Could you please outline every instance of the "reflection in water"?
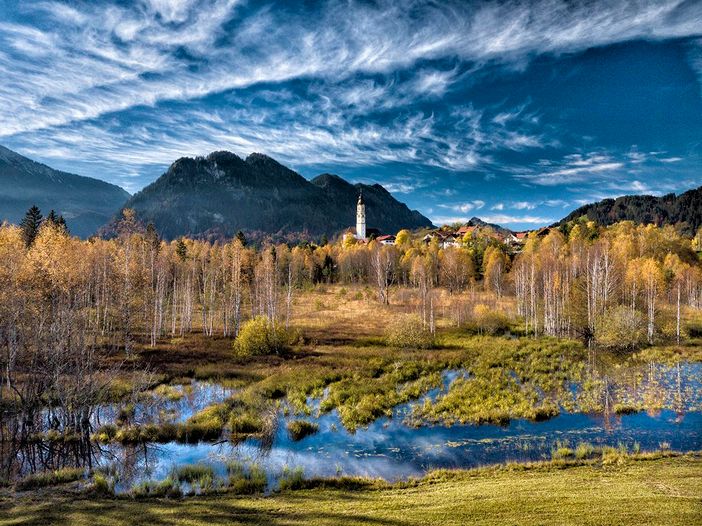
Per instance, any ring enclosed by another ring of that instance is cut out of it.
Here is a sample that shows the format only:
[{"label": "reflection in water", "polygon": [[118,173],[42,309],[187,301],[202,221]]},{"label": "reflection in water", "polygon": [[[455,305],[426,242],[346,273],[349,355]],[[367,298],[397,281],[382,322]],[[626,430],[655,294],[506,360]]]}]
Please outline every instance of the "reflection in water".
[{"label": "reflection in water", "polygon": [[[416,428],[405,424],[414,406],[424,400],[396,407],[391,418],[383,418],[353,433],[344,428],[336,411],[314,417],[319,432],[296,442],[291,440],[286,429],[287,420],[299,417],[278,412],[277,423],[265,441],[251,439],[235,444],[225,440],[215,443],[125,446],[114,444],[98,448],[85,439],[76,443],[48,446],[42,443],[14,447],[3,442],[2,461],[15,463],[18,474],[65,465],[99,466],[114,476],[117,491],[126,491],[134,484],[147,479],[159,480],[168,476],[174,466],[207,462],[219,477],[225,477],[227,463],[233,460],[260,464],[273,484],[285,467],[302,467],[306,477],[318,476],[359,475],[394,480],[421,475],[435,468],[466,468],[509,461],[529,461],[549,458],[556,443],[606,445],[616,446],[621,443],[631,448],[636,444],[643,450],[659,449],[664,442],[675,450],[702,450],[702,364],[682,364],[670,367],[658,364],[643,368],[610,368],[606,374],[598,373],[589,386],[591,398],[600,402],[597,412],[562,412],[560,416],[541,422],[514,420],[508,426],[485,425],[424,426]],[[218,386],[196,383],[182,388],[184,397],[158,401],[145,401],[135,409],[134,418],[140,421],[183,421],[202,408],[227,398],[233,392]],[[643,403],[659,410],[617,415],[612,407],[619,403]],[[450,371],[444,374],[444,386],[425,395],[432,399],[443,394],[454,380],[467,376],[464,371]],[[96,410],[92,425],[116,419],[117,407],[103,407]],[[585,389],[575,384],[572,396],[580,397]],[[318,401],[309,401],[314,413],[318,414]]]},{"label": "reflection in water", "polygon": [[[12,481],[32,473],[55,470],[68,467],[85,467],[88,471],[98,465],[113,464],[127,474],[140,466],[143,459],[147,458],[147,450],[144,446],[135,448],[121,447],[116,449],[98,444],[90,440],[92,433],[101,425],[115,422],[123,411],[125,404],[107,404],[69,408],[47,408],[27,414],[13,415],[3,413],[0,422],[0,481]],[[187,385],[169,386],[167,396],[154,392],[144,393],[130,412],[130,422],[136,424],[171,422],[182,422],[206,407],[229,398],[235,390],[211,383],[194,381]]]},{"label": "reflection in water", "polygon": [[481,425],[435,426],[412,428],[405,426],[399,418],[378,420],[367,428],[350,433],[343,428],[336,412],[325,415],[315,420],[320,426],[319,432],[298,442],[291,441],[282,423],[279,427],[271,450],[262,449],[260,441],[252,439],[236,445],[229,442],[191,445],[173,443],[147,447],[140,458],[141,463],[136,477],[122,476],[118,490],[128,489],[132,483],[149,478],[164,479],[175,465],[206,463],[212,465],[218,474],[224,475],[227,462],[233,459],[260,464],[273,480],[287,467],[303,467],[306,476],[333,477],[341,474],[376,477],[393,480],[422,475],[435,468],[466,468],[509,461],[527,461],[548,459],[555,444],[565,442],[574,446],[580,442],[616,446],[621,443],[631,448],[636,443],[644,450],[658,449],[665,441],[673,450],[697,450],[702,448],[702,413],[690,413],[681,418],[673,411],[665,410],[655,415],[640,413],[608,418],[578,414],[563,414],[546,422],[514,421],[508,426]]}]

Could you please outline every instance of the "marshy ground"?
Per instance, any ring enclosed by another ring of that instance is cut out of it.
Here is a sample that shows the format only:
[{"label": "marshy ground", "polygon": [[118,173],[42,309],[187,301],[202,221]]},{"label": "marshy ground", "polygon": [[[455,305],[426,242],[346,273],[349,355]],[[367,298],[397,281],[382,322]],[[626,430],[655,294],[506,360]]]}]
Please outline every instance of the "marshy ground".
[{"label": "marshy ground", "polygon": [[[515,458],[549,461],[527,467],[514,465],[453,472],[432,472],[426,478],[393,484],[376,480],[305,481],[312,473],[294,465],[284,465],[285,473],[273,475],[246,455],[219,462],[219,470],[210,466],[211,453],[199,454],[215,443],[274,451],[282,436],[302,449],[316,448],[315,435],[361,437],[366,430],[391,433],[398,426],[407,437],[420,429],[507,429],[511,422],[544,422],[561,415],[606,415],[607,419],[639,414],[669,427],[689,413],[696,419],[702,411],[702,345],[694,339],[679,345],[650,347],[638,352],[617,353],[588,349],[581,341],[521,335],[516,324],[503,334],[489,335],[472,326],[455,327],[448,316],[437,315],[437,336],[431,348],[404,348],[387,344],[387,335],[394,322],[412,310],[404,302],[382,307],[369,297],[369,290],[327,286],[304,292],[297,297],[291,326],[295,336],[292,348],[281,354],[241,358],[234,355],[231,339],[193,333],[181,338],[161,339],[153,348],[141,343],[130,356],[113,355],[115,361],[126,360],[122,375],[113,383],[109,417],[95,425],[92,441],[120,457],[162,447],[190,455],[159,475],[137,478],[131,486],[117,479],[115,464],[101,460],[89,472],[75,469],[25,477],[4,490],[0,507],[0,524],[439,524],[492,523],[691,524],[702,522],[702,461],[698,455],[669,455],[670,444],[661,430],[653,429],[650,440],[604,446],[581,439],[544,441],[539,450],[518,437],[501,447],[524,448],[524,455],[484,456],[490,464]],[[693,429],[684,449],[699,449],[701,437]],[[423,471],[398,471],[399,477],[419,476],[433,469],[431,465]],[[143,409],[152,396],[163,403]],[[344,465],[337,475],[357,475]],[[199,496],[180,500],[190,489]],[[149,370],[146,385],[142,374],[129,372]],[[216,385],[214,392],[198,386]],[[276,417],[288,424],[275,426]],[[323,415],[334,415],[331,425]],[[655,449],[665,453],[644,454]]]}]

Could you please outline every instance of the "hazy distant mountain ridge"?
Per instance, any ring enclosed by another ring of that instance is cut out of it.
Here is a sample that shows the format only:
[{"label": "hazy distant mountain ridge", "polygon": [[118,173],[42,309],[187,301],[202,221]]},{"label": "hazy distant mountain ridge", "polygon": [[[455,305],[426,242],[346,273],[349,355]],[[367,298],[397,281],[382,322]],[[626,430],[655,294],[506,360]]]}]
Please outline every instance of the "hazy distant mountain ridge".
[{"label": "hazy distant mountain ridge", "polygon": [[702,187],[677,195],[672,193],[659,197],[648,195],[631,195],[619,197],[615,199],[606,199],[598,202],[585,205],[575,210],[559,222],[559,225],[578,218],[584,216],[602,225],[610,225],[620,221],[628,220],[643,224],[674,225],[684,234],[693,235],[702,225]]},{"label": "hazy distant mountain ridge", "polygon": [[170,240],[182,235],[195,236],[234,236],[238,230],[261,235],[282,236],[300,234],[311,236],[332,235],[355,224],[355,206],[358,193],[362,189],[366,201],[368,225],[393,234],[402,228],[417,228],[431,225],[430,220],[398,201],[380,185],[353,185],[335,175],[323,174],[310,181],[266,155],[254,153],[244,159],[230,152],[219,151],[204,157],[178,159],[153,183],[132,197],[124,206],[135,210],[138,218],[145,223],[153,223],[161,235]]},{"label": "hazy distant mountain ridge", "polygon": [[129,194],[118,186],[96,179],[59,171],[29,159],[0,145],[0,219],[15,223],[20,221],[29,207],[36,204],[46,216],[51,209],[64,216],[72,233],[82,237],[88,237],[109,220],[113,215],[129,199]]}]

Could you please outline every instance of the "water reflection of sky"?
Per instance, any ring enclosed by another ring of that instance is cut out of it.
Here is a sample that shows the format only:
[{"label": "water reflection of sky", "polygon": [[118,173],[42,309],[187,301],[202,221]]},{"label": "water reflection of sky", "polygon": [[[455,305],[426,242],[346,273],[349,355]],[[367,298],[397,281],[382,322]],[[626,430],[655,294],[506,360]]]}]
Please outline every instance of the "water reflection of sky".
[{"label": "water reflection of sky", "polygon": [[141,459],[135,480],[147,478],[160,479],[166,477],[173,466],[203,462],[213,465],[220,476],[224,476],[226,461],[233,459],[257,463],[265,468],[272,480],[286,467],[302,467],[306,477],[329,477],[339,475],[377,477],[394,480],[423,475],[428,471],[439,468],[466,468],[509,461],[526,461],[550,458],[551,450],[558,441],[575,446],[579,442],[616,446],[621,442],[631,449],[636,442],[644,450],[658,449],[665,442],[674,450],[702,450],[702,413],[696,412],[680,415],[668,409],[654,415],[640,413],[606,418],[602,415],[564,414],[544,422],[517,420],[504,427],[492,425],[472,425],[408,427],[399,419],[380,419],[366,428],[352,433],[344,429],[336,411],[314,419],[319,425],[319,432],[298,442],[290,440],[285,427],[286,416],[281,415],[273,446],[270,450],[262,450],[259,441],[251,439],[237,445],[229,443],[188,445],[172,443],[158,446],[148,446]]},{"label": "water reflection of sky", "polygon": [[[156,391],[149,391],[143,394],[134,405],[134,414],[133,421],[141,425],[148,423],[169,422],[184,422],[198,412],[211,405],[219,403],[231,397],[235,390],[215,383],[194,380],[189,384],[184,385],[180,384],[168,386],[170,393],[179,397],[169,398],[161,395]],[[94,427],[98,427],[103,424],[115,422],[120,409],[126,404],[106,404],[95,409],[92,421]]]},{"label": "water reflection of sky", "polygon": [[[702,450],[702,363],[673,366],[658,365],[610,371],[606,376],[613,404],[616,399],[639,400],[644,396],[656,396],[662,406],[681,408],[678,412],[668,409],[650,414],[644,412],[620,416],[563,412],[555,418],[541,422],[514,420],[507,426],[485,425],[423,426],[414,428],[405,424],[414,404],[442,396],[456,379],[467,377],[466,371],[454,370],[444,372],[442,386],[428,392],[417,401],[396,407],[391,418],[382,418],[354,432],[345,429],[336,411],[319,415],[319,400],[310,400],[309,404],[319,429],[317,433],[297,442],[291,440],[286,429],[288,420],[300,417],[280,412],[272,447],[264,448],[259,440],[250,439],[236,445],[224,439],[218,443],[182,444],[174,443],[133,446],[110,445],[101,447],[98,463],[115,465],[120,473],[117,491],[124,491],[140,480],[160,480],[168,476],[174,466],[198,463],[211,464],[220,477],[226,476],[226,463],[232,460],[255,463],[264,468],[273,483],[285,467],[302,467],[306,477],[361,476],[396,480],[421,475],[436,468],[467,468],[510,461],[526,461],[548,459],[557,442],[575,446],[580,442],[616,446],[621,443],[631,449],[637,444],[643,450],[659,449],[663,443],[675,450]],[[229,398],[234,391],[215,384],[195,381],[190,385],[173,387],[183,396],[176,400],[150,395],[136,405],[135,421],[140,423],[162,421],[184,421],[203,408]],[[94,413],[94,424],[115,421],[118,406],[103,406]]]}]

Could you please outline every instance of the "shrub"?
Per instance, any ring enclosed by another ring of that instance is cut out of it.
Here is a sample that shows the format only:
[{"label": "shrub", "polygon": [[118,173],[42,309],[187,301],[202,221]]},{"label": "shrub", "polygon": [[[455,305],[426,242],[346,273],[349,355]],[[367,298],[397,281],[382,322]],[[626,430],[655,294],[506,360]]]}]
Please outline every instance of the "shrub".
[{"label": "shrub", "polygon": [[234,350],[237,356],[244,357],[273,354],[279,354],[285,351],[289,345],[289,339],[287,333],[283,328],[277,327],[269,320],[262,316],[258,316],[244,323],[239,334],[234,343]]},{"label": "shrub", "polygon": [[595,339],[601,346],[611,348],[635,349],[645,341],[646,337],[645,324],[641,313],[625,305],[621,305],[608,309],[604,315],[597,318],[595,325]]},{"label": "shrub", "polygon": [[474,307],[473,314],[475,322],[480,331],[492,335],[501,334],[509,330],[509,318],[502,312],[490,309],[486,304],[479,304]]},{"label": "shrub", "polygon": [[687,323],[685,327],[685,331],[690,338],[702,338],[702,322],[691,322]]},{"label": "shrub", "polygon": [[298,441],[304,438],[317,432],[320,427],[315,423],[304,420],[295,420],[287,423],[287,428],[291,438],[294,441]]},{"label": "shrub", "polygon": [[427,349],[434,347],[434,337],[429,331],[425,329],[422,322],[418,316],[414,315],[407,315],[395,320],[390,326],[387,332],[386,339],[387,345],[394,347],[401,348]]}]

